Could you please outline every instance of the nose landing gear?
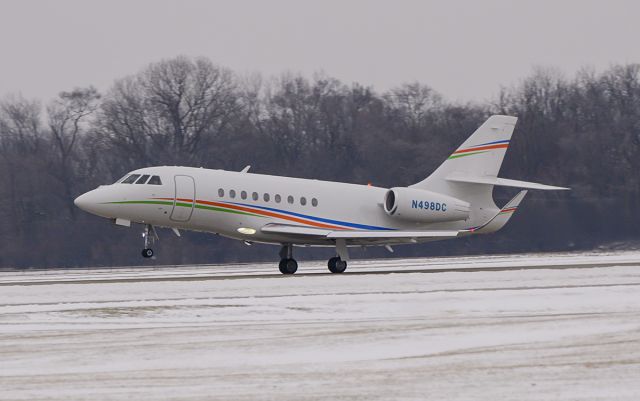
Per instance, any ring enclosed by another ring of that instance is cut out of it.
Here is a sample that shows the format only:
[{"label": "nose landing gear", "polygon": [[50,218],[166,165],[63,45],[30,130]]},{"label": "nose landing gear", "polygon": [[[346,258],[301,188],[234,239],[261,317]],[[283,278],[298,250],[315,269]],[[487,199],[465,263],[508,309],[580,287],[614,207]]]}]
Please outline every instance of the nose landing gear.
[{"label": "nose landing gear", "polygon": [[154,252],[151,248],[155,241],[159,239],[155,229],[151,224],[147,224],[142,235],[144,242],[144,248],[141,253],[144,258],[150,258],[154,256]]}]

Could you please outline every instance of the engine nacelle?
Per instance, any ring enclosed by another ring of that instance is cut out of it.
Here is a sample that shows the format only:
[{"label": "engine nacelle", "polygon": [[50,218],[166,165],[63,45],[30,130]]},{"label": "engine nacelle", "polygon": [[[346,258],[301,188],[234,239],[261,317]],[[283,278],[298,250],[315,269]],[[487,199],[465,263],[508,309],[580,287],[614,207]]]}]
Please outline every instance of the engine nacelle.
[{"label": "engine nacelle", "polygon": [[470,203],[445,195],[425,190],[402,187],[391,188],[385,195],[384,202],[384,210],[390,216],[404,220],[425,223],[432,223],[450,221],[464,220],[468,218],[470,211]]}]

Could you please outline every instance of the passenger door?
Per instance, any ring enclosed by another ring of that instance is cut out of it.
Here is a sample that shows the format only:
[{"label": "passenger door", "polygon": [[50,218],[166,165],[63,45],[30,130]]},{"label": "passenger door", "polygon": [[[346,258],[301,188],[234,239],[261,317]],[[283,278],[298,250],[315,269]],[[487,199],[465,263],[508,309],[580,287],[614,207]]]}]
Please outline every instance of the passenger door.
[{"label": "passenger door", "polygon": [[192,177],[184,175],[174,175],[175,187],[175,194],[173,208],[170,218],[171,220],[184,222],[189,221],[193,212],[195,201],[195,182]]}]

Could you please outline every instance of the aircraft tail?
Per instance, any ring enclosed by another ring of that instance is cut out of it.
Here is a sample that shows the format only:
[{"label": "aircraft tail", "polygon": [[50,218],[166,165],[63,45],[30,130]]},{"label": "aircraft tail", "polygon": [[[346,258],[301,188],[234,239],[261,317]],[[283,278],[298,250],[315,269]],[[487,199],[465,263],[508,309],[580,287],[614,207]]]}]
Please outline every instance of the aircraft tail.
[{"label": "aircraft tail", "polygon": [[501,166],[513,132],[517,119],[516,117],[500,115],[495,115],[490,117],[455,151],[430,175],[422,181],[412,186],[414,188],[423,189],[448,195],[464,200],[475,206],[486,208],[497,209],[492,197],[493,185],[476,183],[472,184],[449,181],[447,177],[455,175],[464,176],[496,178]]},{"label": "aircraft tail", "polygon": [[529,182],[498,178],[498,174],[510,142],[517,120],[516,116],[492,115],[455,151],[430,175],[422,181],[411,186],[413,188],[427,190],[447,195],[471,203],[471,214],[468,222],[471,226],[480,225],[492,218],[500,209],[496,206],[492,195],[494,186],[502,186],[546,190],[569,189]]}]

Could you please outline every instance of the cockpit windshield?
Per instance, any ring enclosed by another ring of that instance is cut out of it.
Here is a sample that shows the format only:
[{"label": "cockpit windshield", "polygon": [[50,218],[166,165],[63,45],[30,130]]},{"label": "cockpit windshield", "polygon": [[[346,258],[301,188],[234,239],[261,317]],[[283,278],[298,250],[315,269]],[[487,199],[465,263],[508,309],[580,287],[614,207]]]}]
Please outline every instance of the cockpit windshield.
[{"label": "cockpit windshield", "polygon": [[137,184],[158,185],[162,185],[162,182],[159,176],[155,175],[151,176],[147,174],[143,175],[139,174],[133,174],[123,177],[115,183],[129,184],[133,184],[133,183]]},{"label": "cockpit windshield", "polygon": [[149,177],[149,175],[143,175],[134,183],[139,184],[145,184],[147,181]]},{"label": "cockpit windshield", "polygon": [[122,181],[123,184],[131,184],[135,182],[140,176],[140,174],[132,174]]},{"label": "cockpit windshield", "polygon": [[116,181],[115,184],[121,183],[125,179],[128,177],[128,174],[124,176]]}]

